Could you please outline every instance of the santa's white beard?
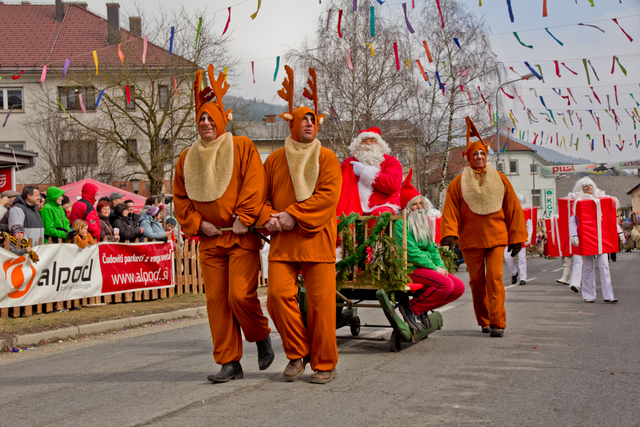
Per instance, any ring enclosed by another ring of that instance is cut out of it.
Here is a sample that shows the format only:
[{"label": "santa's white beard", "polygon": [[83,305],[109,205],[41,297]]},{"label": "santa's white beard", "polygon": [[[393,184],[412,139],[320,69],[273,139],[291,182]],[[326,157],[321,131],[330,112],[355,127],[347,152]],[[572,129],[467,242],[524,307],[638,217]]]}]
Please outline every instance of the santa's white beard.
[{"label": "santa's white beard", "polygon": [[362,145],[358,146],[354,153],[354,157],[360,162],[368,166],[379,166],[384,160],[384,155],[383,148],[378,144],[372,144],[368,145]]},{"label": "santa's white beard", "polygon": [[418,210],[408,212],[407,221],[408,227],[412,232],[417,243],[423,245],[432,240],[432,231],[430,223],[428,219],[427,211],[424,209],[416,209]]}]

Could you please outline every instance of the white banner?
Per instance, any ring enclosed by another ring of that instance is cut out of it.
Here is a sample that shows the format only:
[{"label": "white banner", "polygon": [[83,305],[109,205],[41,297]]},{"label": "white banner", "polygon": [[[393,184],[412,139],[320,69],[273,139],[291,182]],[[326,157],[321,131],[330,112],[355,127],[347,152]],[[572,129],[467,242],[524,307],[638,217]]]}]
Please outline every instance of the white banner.
[{"label": "white banner", "polygon": [[174,286],[173,257],[173,243],[156,242],[127,244],[103,242],[83,249],[74,244],[55,244],[36,246],[34,249],[40,260],[35,264],[27,257],[14,254],[4,249],[0,249],[0,264],[2,268],[0,275],[0,307],[10,307],[23,306],[84,298],[116,293],[163,288]]},{"label": "white banner", "polygon": [[612,169],[636,169],[640,168],[640,160],[632,160],[630,161],[626,161],[595,164],[585,164],[565,165],[545,166],[541,166],[541,175],[556,175],[566,173],[580,173],[603,174]]}]

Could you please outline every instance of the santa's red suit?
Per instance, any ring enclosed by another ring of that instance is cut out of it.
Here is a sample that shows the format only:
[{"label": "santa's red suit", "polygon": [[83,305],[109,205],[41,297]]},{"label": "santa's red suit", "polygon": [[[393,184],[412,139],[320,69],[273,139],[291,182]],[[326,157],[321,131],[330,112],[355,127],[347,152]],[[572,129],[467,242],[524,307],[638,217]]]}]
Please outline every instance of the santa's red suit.
[{"label": "santa's red suit", "polygon": [[[397,158],[389,155],[390,149],[386,143],[381,137],[379,129],[374,127],[360,132],[358,136],[350,146],[352,156],[344,160],[341,165],[343,177],[343,182],[341,195],[337,210],[337,215],[347,214],[355,212],[365,215],[378,215],[384,212],[396,213],[400,211],[400,189],[403,178],[403,169]],[[363,139],[375,138],[376,144],[362,144]]]}]

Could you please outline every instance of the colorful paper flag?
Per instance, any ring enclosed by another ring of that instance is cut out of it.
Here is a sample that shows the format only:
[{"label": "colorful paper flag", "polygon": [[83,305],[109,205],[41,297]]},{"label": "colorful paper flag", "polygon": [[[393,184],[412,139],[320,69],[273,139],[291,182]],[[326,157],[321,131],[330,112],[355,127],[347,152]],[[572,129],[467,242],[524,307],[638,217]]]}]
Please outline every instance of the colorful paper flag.
[{"label": "colorful paper flag", "polygon": [[561,63],[566,69],[575,75],[579,74],[578,73],[572,70],[569,67],[568,68],[564,62],[562,63]]},{"label": "colorful paper flag", "polygon": [[397,43],[395,42],[394,41],[393,46],[395,57],[396,70],[398,70],[400,69],[398,53]]},{"label": "colorful paper flag", "polygon": [[482,39],[491,55],[493,55],[495,57],[499,56],[493,52],[487,41],[485,36],[483,34]]},{"label": "colorful paper flag", "polygon": [[375,54],[372,44],[368,43],[366,45],[370,48],[371,56],[375,56]]},{"label": "colorful paper flag", "polygon": [[620,29],[625,35],[629,40],[631,43],[633,40],[633,39],[620,25],[617,20],[617,18],[613,18],[615,19],[612,19],[618,26]]},{"label": "colorful paper flag", "polygon": [[[71,118],[66,110],[59,99],[58,97],[57,99],[56,99],[62,110],[64,112],[68,119],[72,119]],[[5,123],[6,125],[6,121],[5,119]],[[8,115],[7,118],[8,120]]]},{"label": "colorful paper flag", "polygon": [[328,12],[327,19],[327,23],[325,32],[326,31],[330,30],[329,29],[330,22],[332,10],[330,9]]},{"label": "colorful paper flag", "polygon": [[23,70],[21,71],[20,71],[18,75],[14,75],[12,76],[12,80],[18,80],[24,72],[24,70]]},{"label": "colorful paper flag", "polygon": [[587,64],[587,60],[584,58],[582,59],[586,74],[588,83],[590,86],[590,78],[588,69]]},{"label": "colorful paper flag", "polygon": [[442,28],[446,27],[445,26],[443,15],[440,3],[440,0],[436,0],[436,4],[438,9],[441,20]]},{"label": "colorful paper flag", "polygon": [[348,68],[353,71],[353,67],[350,55],[350,49],[348,49],[347,56],[347,60]]},{"label": "colorful paper flag", "polygon": [[146,62],[146,58],[148,43],[148,37],[146,34],[143,38],[143,48],[142,59],[142,63],[145,64]]},{"label": "colorful paper flag", "polygon": [[547,0],[543,0],[543,10],[542,15],[543,17],[547,17],[548,16],[547,9]]},{"label": "colorful paper flag", "polygon": [[557,42],[562,46],[563,46],[563,42],[562,42],[558,39],[550,32],[548,28],[545,28],[546,32]]},{"label": "colorful paper flag", "polygon": [[375,37],[375,13],[374,6],[370,6],[370,35],[371,37]]},{"label": "colorful paper flag", "polygon": [[250,16],[253,21],[257,16],[261,6],[261,0],[258,0],[258,3],[256,12],[251,15]]},{"label": "colorful paper flag", "polygon": [[98,107],[105,90],[103,89],[99,94],[96,101],[95,108],[97,109]]},{"label": "colorful paper flag", "polygon": [[98,66],[98,61],[97,50],[96,52],[94,49],[93,54],[96,70],[96,75],[100,74],[99,73]]},{"label": "colorful paper flag", "polygon": [[121,50],[121,43],[119,43],[118,46],[118,52],[119,58],[121,61],[121,63],[124,63],[125,59],[125,58]]},{"label": "colorful paper flag", "polygon": [[169,49],[169,55],[172,55],[173,44],[174,38],[175,28],[173,25],[171,28],[170,42]]},{"label": "colorful paper flag", "polygon": [[200,17],[197,29],[196,38],[195,43],[194,50],[197,50],[198,43],[200,31],[201,31],[202,23],[202,17]]},{"label": "colorful paper flag", "polygon": [[[10,116],[13,109],[13,104],[10,108],[8,113],[3,124],[3,127],[5,127],[7,123],[9,116]],[[61,107],[63,106],[60,103]],[[63,109],[64,111],[64,108]],[[66,114],[66,111],[65,112]],[[68,114],[67,115],[68,117]]]},{"label": "colorful paper flag", "polygon": [[425,50],[427,57],[429,61],[429,63],[432,63],[433,61],[432,56],[427,43],[426,41],[423,41],[423,46]]},{"label": "colorful paper flag", "polygon": [[130,87],[131,86],[127,85],[125,87],[125,93],[127,101],[127,104],[131,104]]},{"label": "colorful paper flag", "polygon": [[511,0],[507,0],[508,11],[510,19],[510,20],[513,24],[514,20],[514,17],[512,9]]},{"label": "colorful paper flag", "polygon": [[275,70],[274,77],[273,81],[277,81],[276,80],[279,68],[280,56],[277,56],[276,61],[276,66]]},{"label": "colorful paper flag", "polygon": [[343,10],[339,10],[338,27],[337,26],[338,32],[338,34],[341,39],[343,37],[341,31],[341,23],[343,12]]},{"label": "colorful paper flag", "polygon": [[414,34],[415,32],[410,23],[408,19],[406,3],[403,3],[402,5],[404,13],[405,20],[407,28],[411,34]]},{"label": "colorful paper flag", "polygon": [[598,27],[594,25],[592,25],[588,24],[580,23],[576,25],[591,27],[596,29],[602,32],[603,33],[605,33],[605,31]]},{"label": "colorful paper flag", "polygon": [[68,57],[65,61],[65,65],[64,63],[62,74],[63,78],[65,78],[70,64],[70,60]]},{"label": "colorful paper flag", "polygon": [[518,32],[513,32],[513,33],[517,40],[521,45],[526,47],[529,48],[533,49],[533,47],[532,45],[528,45],[522,42],[520,38],[517,33]]},{"label": "colorful paper flag", "polygon": [[231,7],[228,7],[228,18],[222,34],[223,37],[226,32],[227,32],[230,22],[231,18]]},{"label": "colorful paper flag", "polygon": [[254,61],[251,61],[252,73],[253,82],[255,85],[255,78],[254,65]]},{"label": "colorful paper flag", "polygon": [[529,63],[525,61],[524,63],[531,72],[531,73],[535,74],[533,75],[540,80],[542,80],[542,76],[539,74],[531,67]]},{"label": "colorful paper flag", "polygon": [[353,12],[357,12],[357,0],[353,0]]},{"label": "colorful paper flag", "polygon": [[79,94],[78,96],[80,105],[84,115],[85,113],[86,115],[86,109],[83,102],[82,95],[83,94]]},{"label": "colorful paper flag", "polygon": [[46,79],[47,71],[47,65],[44,65],[42,72],[40,81],[41,81],[42,84]]}]

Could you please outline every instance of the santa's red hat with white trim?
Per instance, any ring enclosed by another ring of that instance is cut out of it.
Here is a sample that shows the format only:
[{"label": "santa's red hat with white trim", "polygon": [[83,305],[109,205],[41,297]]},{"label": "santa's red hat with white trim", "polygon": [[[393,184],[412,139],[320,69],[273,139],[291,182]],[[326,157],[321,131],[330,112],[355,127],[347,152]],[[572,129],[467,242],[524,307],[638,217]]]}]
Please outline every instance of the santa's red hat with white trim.
[{"label": "santa's red hat with white trim", "polygon": [[412,169],[411,169],[401,187],[400,192],[400,205],[402,209],[405,209],[410,202],[416,197],[421,195],[419,191],[411,184],[412,174]]},{"label": "santa's red hat with white trim", "polygon": [[382,139],[381,134],[381,130],[377,127],[372,127],[372,128],[361,130],[358,135],[349,146],[350,151],[352,155],[355,155],[358,147],[361,143],[363,139],[368,138],[376,138],[377,142],[382,148],[384,154],[389,154],[391,151],[387,143]]}]

